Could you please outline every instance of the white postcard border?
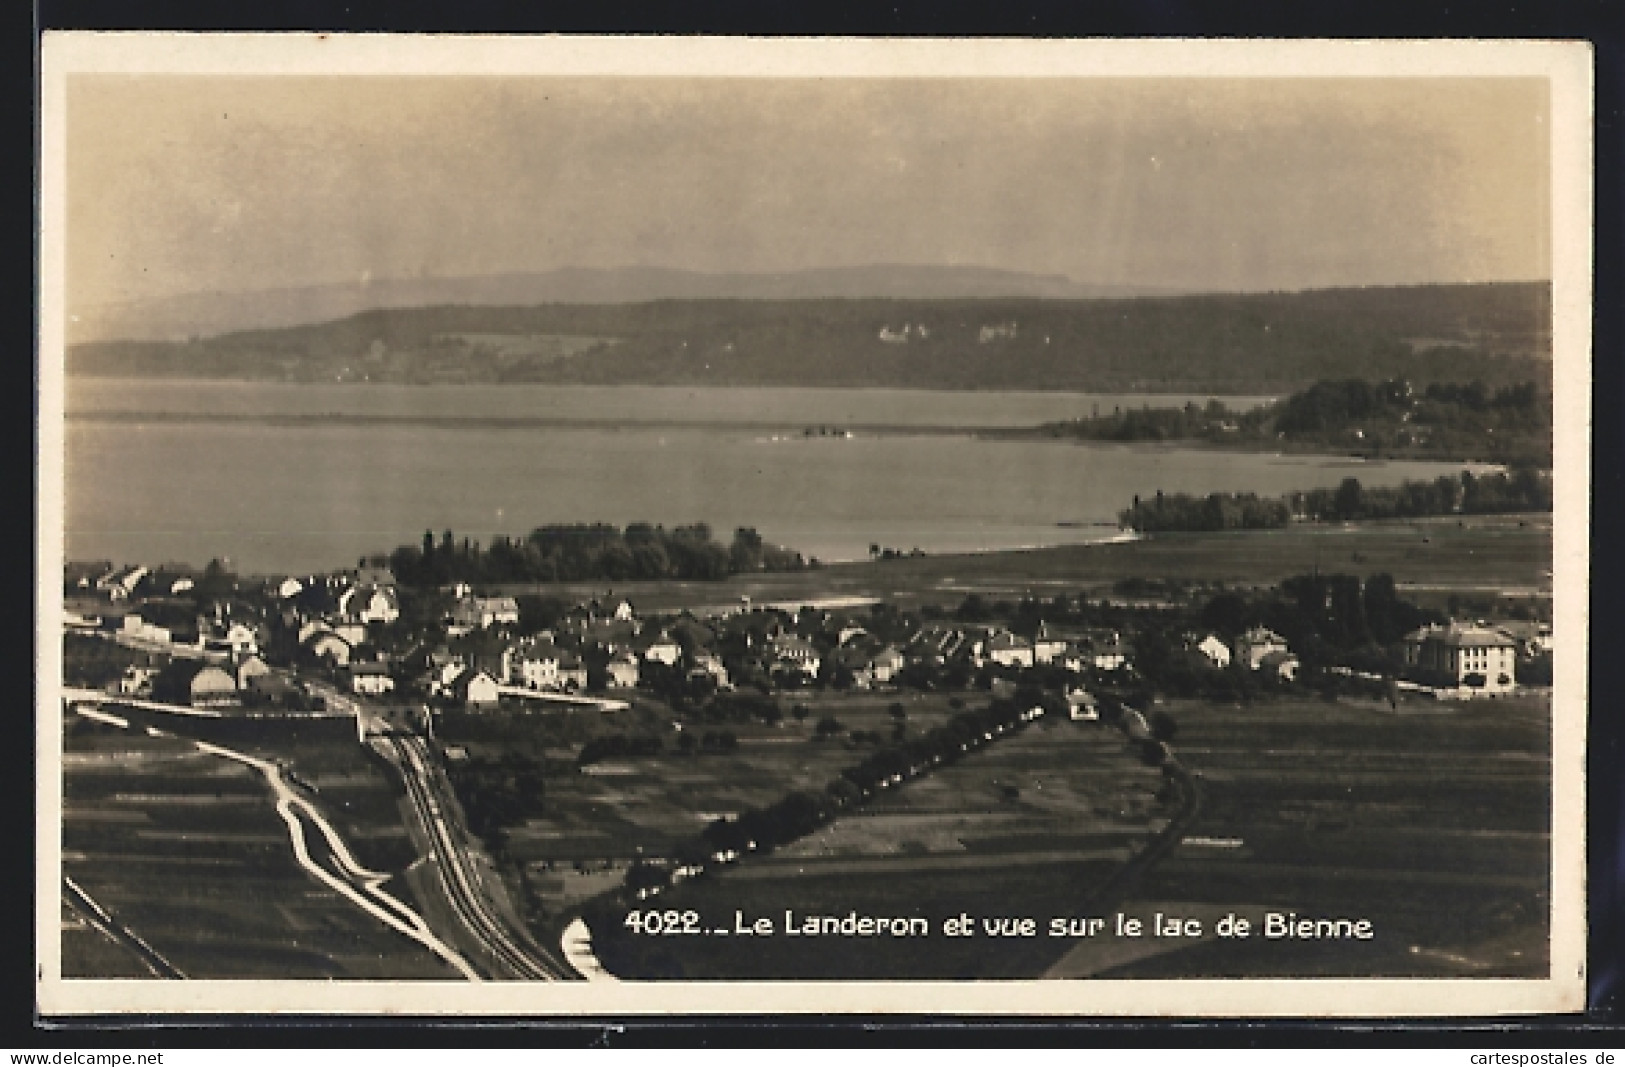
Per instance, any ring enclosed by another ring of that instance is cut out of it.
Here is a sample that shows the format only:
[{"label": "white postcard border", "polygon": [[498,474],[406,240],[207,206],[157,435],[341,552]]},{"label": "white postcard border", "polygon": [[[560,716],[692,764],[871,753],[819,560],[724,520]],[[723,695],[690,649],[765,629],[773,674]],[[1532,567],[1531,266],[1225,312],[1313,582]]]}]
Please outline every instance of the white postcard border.
[{"label": "white postcard border", "polygon": [[[1591,367],[1592,56],[1586,43],[1515,41],[1224,41],[800,40],[268,34],[47,33],[42,55],[41,214],[38,465],[36,720],[37,1007],[43,1015],[249,1013],[488,1016],[862,1013],[1064,1016],[1345,1017],[1481,1016],[1579,1011],[1585,994],[1585,715],[1587,704]],[[61,605],[57,587],[64,550],[63,320],[67,77],[78,72],[259,74],[584,75],[775,77],[1539,77],[1551,85],[1555,421],[1554,612],[1563,639],[1555,653],[1551,978],[1543,980],[1461,979],[1320,979],[881,982],[718,982],[514,983],[81,980],[61,977]]]}]

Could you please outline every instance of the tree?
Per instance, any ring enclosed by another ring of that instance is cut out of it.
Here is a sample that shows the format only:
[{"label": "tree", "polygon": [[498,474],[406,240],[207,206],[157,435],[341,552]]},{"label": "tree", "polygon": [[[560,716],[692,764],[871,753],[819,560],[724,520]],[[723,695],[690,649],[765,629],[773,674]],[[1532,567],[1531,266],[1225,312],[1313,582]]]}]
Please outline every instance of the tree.
[{"label": "tree", "polygon": [[1235,635],[1245,631],[1250,615],[1249,603],[1240,595],[1228,592],[1219,594],[1210,599],[1202,611],[1201,617],[1204,625],[1213,629],[1224,635]]},{"label": "tree", "polygon": [[1348,477],[1341,482],[1334,498],[1334,507],[1338,517],[1345,520],[1359,518],[1363,513],[1363,492],[1360,482],[1355,477]]},{"label": "tree", "polygon": [[836,807],[845,807],[857,804],[862,800],[862,791],[849,780],[845,778],[837,778],[827,785],[825,791]]},{"label": "tree", "polygon": [[202,608],[229,597],[236,589],[236,575],[230,572],[220,559],[212,559],[207,565],[192,590],[194,601]]},{"label": "tree", "polygon": [[664,869],[655,867],[640,861],[628,868],[625,878],[625,887],[635,893],[657,888],[663,888],[670,883],[670,873]]},{"label": "tree", "polygon": [[888,707],[888,713],[891,718],[899,723],[904,722],[907,718],[907,712],[904,705],[900,702],[893,702]]},{"label": "tree", "polygon": [[796,703],[792,708],[791,714],[798,723],[804,722],[810,713],[809,707],[805,704],[801,703]]},{"label": "tree", "polygon": [[818,737],[825,738],[838,735],[844,728],[838,719],[832,716],[823,716],[816,725],[815,730]]},{"label": "tree", "polygon": [[1177,734],[1178,725],[1174,717],[1165,710],[1157,709],[1152,712],[1149,723],[1154,738],[1160,742],[1171,742]]},{"label": "tree", "polygon": [[739,527],[736,531],[730,551],[730,566],[736,572],[749,572],[761,569],[764,551],[762,539],[754,528]]}]

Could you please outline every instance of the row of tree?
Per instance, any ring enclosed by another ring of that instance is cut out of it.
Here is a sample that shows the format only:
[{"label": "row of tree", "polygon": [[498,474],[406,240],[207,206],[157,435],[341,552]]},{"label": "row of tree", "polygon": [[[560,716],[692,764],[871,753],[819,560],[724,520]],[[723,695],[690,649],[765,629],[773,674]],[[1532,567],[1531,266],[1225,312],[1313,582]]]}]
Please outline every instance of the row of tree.
[{"label": "row of tree", "polygon": [[1213,493],[1206,496],[1161,493],[1144,500],[1136,495],[1131,506],[1119,513],[1119,524],[1143,533],[1188,532],[1283,528],[1295,518],[1322,521],[1343,521],[1426,517],[1443,515],[1542,512],[1552,509],[1553,491],[1550,473],[1528,468],[1482,475],[1463,470],[1460,476],[1444,475],[1432,481],[1407,481],[1396,487],[1365,487],[1354,477],[1344,479],[1337,487],[1295,492],[1276,498],[1264,498],[1251,493]]},{"label": "row of tree", "polygon": [[592,738],[584,744],[577,757],[577,766],[587,766],[607,759],[644,757],[659,755],[663,749],[661,738],[654,736],[633,736],[622,734],[610,734]]},{"label": "row of tree", "polygon": [[[889,743],[867,754],[861,762],[844,770],[821,791],[793,791],[768,807],[749,809],[732,818],[719,818],[708,825],[698,839],[682,843],[673,851],[675,863],[697,873],[715,861],[715,857],[769,851],[783,847],[829,823],[842,811],[861,805],[875,792],[953,761],[986,743],[1026,724],[1025,710],[1040,700],[1038,693],[1028,693],[1025,699],[995,699],[985,709],[960,711],[946,723],[919,736]],[[636,864],[627,873],[625,885],[633,894],[661,888],[671,882],[671,869],[650,864]],[[843,728],[830,718],[830,736]]]},{"label": "row of tree", "polygon": [[714,539],[709,525],[700,523],[672,528],[633,522],[624,529],[603,523],[543,526],[521,539],[497,536],[488,548],[466,537],[459,541],[449,529],[437,540],[426,530],[420,546],[403,545],[390,554],[390,567],[399,583],[423,588],[461,582],[473,584],[531,583],[600,580],[717,580],[740,572],[800,570],[810,564],[798,553],[765,543],[754,528],[739,527],[728,545]]},{"label": "row of tree", "polygon": [[1187,494],[1165,494],[1159,490],[1153,498],[1143,501],[1136,494],[1132,506],[1119,514],[1119,524],[1144,533],[1177,532],[1202,532],[1244,529],[1268,529],[1284,527],[1290,523],[1292,516],[1290,505],[1284,498],[1262,498],[1254,493],[1212,493],[1204,497]]}]

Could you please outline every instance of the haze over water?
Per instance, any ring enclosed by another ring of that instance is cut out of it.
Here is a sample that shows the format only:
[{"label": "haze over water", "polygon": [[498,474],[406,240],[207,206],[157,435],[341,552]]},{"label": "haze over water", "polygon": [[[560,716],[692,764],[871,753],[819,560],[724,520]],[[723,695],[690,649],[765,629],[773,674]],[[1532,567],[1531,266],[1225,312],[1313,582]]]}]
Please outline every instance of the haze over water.
[{"label": "haze over water", "polygon": [[[937,553],[1094,541],[1116,535],[1115,516],[1137,494],[1226,490],[1273,494],[1334,484],[1351,473],[1370,486],[1453,473],[1463,465],[1042,441],[992,441],[965,435],[908,433],[906,427],[1020,427],[1132,405],[1177,406],[1208,397],[899,391],[624,387],[296,385],[232,382],[73,380],[68,385],[66,529],[68,558],[200,564],[221,556],[245,573],[296,573],[339,568],[447,528],[487,544],[494,533],[518,536],[547,523],[650,521],[668,526],[703,521],[725,540],[737,525],[755,526],[765,538],[827,561],[866,558],[870,544]],[[897,432],[806,437],[806,427],[898,427]],[[480,419],[527,419],[524,425],[480,425]],[[1251,406],[1262,398],[1225,398],[1230,407]],[[288,426],[288,417],[318,418]]]}]

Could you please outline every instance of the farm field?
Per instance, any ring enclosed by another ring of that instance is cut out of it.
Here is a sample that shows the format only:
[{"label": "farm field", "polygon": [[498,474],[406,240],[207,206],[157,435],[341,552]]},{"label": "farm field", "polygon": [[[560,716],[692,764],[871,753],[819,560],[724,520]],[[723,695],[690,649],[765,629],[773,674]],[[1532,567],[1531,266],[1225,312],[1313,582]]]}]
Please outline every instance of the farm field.
[{"label": "farm field", "polygon": [[[75,716],[66,722],[64,745],[63,871],[118,921],[189,978],[449,978],[457,976],[426,950],[372,918],[299,867],[266,781],[249,766],[201,751],[186,738],[150,736],[136,717],[128,731]],[[393,786],[355,741],[353,725],[343,722],[289,726],[278,739],[264,724],[190,724],[191,731],[209,730],[211,741],[283,763],[288,772],[315,789],[312,795],[364,865],[397,873],[416,859],[400,822]],[[106,939],[70,927],[63,937],[63,976],[98,977],[125,973],[109,956]],[[403,879],[396,877],[385,887],[409,906],[415,904]],[[215,736],[224,728],[243,736]],[[122,967],[142,967],[133,956]],[[165,716],[161,728],[177,726]]]},{"label": "farm field", "polygon": [[1117,960],[1080,948],[1049,972],[1067,977],[1394,976],[1531,977],[1547,973],[1550,855],[1550,707],[1544,699],[1460,703],[1349,701],[1283,701],[1246,708],[1176,701],[1166,705],[1181,725],[1174,746],[1182,762],[1202,777],[1202,809],[1184,844],[1153,868],[1120,906],[1126,911],[1205,917],[1207,929],[1227,912],[1250,918],[1256,932],[1266,910],[1312,918],[1367,918],[1373,925],[1370,940],[1214,939]]},{"label": "farm field", "polygon": [[[701,930],[729,929],[729,935],[650,936],[624,926],[624,912],[593,914],[594,949],[609,970],[626,977],[749,978],[876,978],[1373,976],[1535,976],[1547,969],[1550,762],[1548,702],[1522,699],[1458,704],[1285,699],[1244,707],[1175,700],[1162,705],[1180,724],[1173,749],[1200,781],[1199,811],[1170,853],[1135,878],[1106,884],[1172,815],[1158,773],[1138,764],[1117,731],[1045,717],[1020,734],[913,783],[794,845],[660,895],[649,907],[699,913]],[[921,916],[929,935],[784,937],[786,908],[797,915]],[[1118,912],[1152,926],[1157,915],[1200,920],[1202,936],[1121,938],[1078,931],[1048,937],[1053,919],[1113,918]],[[1370,921],[1371,938],[1315,939],[1261,937],[1266,913]],[[1036,918],[1036,937],[943,936],[943,922],[957,915]],[[1214,924],[1230,914],[1252,922],[1252,937],[1219,941]],[[759,916],[774,919],[774,936],[738,936],[736,912],[748,927]]]},{"label": "farm field", "polygon": [[[1166,823],[1171,804],[1159,799],[1164,777],[1135,758],[1119,731],[1047,716],[1011,736],[877,799],[863,809],[768,856],[758,856],[660,895],[650,907],[699,911],[702,929],[732,928],[736,910],[747,918],[772,917],[780,932],[772,937],[644,935],[625,929],[622,912],[592,914],[594,950],[609,970],[624,977],[745,978],[1031,978],[1067,944],[1048,938],[941,937],[944,921],[963,913],[976,917],[1038,916],[1045,927],[1052,917],[1082,915],[1106,881]],[[785,908],[797,913],[924,918],[928,937],[783,937]]]},{"label": "farm field", "polygon": [[[733,578],[719,582],[615,583],[615,590],[645,612],[737,605],[742,595],[758,604],[884,598],[904,604],[957,605],[968,592],[991,596],[1106,594],[1116,580],[1141,578],[1264,587],[1313,570],[1361,574],[1389,573],[1406,594],[1448,594],[1451,590],[1490,599],[1503,594],[1526,596],[1551,590],[1552,546],[1551,516],[1532,514],[1338,524],[1299,524],[1279,530],[1157,535],[1139,540],[980,554],[935,556],[826,566],[820,570]],[[566,597],[603,595],[603,583],[510,588],[509,592],[541,592]]]}]

